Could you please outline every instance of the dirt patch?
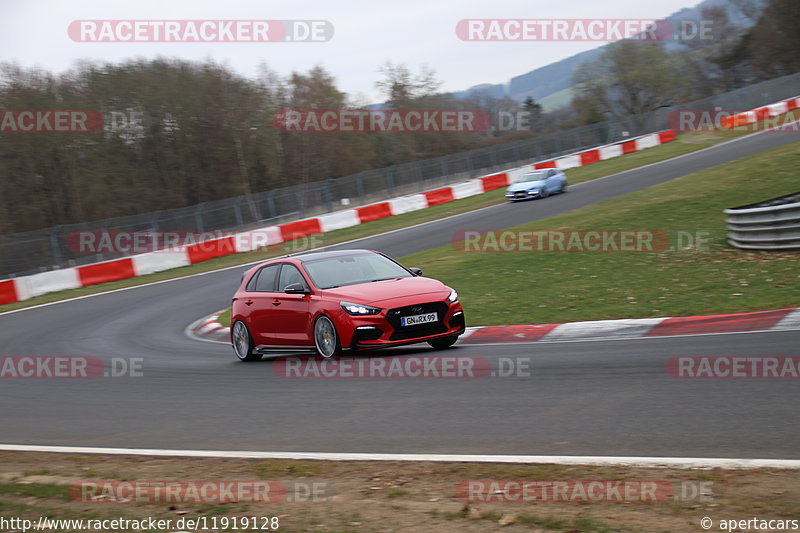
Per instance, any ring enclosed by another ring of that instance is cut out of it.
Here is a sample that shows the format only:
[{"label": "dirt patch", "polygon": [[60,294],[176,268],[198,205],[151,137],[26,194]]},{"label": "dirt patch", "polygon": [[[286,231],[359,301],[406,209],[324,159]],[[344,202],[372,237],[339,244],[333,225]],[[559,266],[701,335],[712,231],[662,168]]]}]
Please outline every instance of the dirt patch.
[{"label": "dirt patch", "polygon": [[[81,519],[206,518],[209,530],[214,517],[218,527],[213,531],[234,530],[232,518],[259,517],[259,531],[266,522],[261,517],[278,517],[279,531],[348,532],[483,532],[487,531],[596,532],[674,532],[701,531],[699,519],[710,516],[719,532],[718,520],[763,518],[772,519],[800,517],[800,472],[793,470],[699,470],[500,464],[306,461],[223,459],[195,459],[25,453],[1,453],[0,458],[0,513],[3,517]],[[278,502],[269,503],[244,501],[220,503],[213,498],[190,499],[187,491],[169,501],[155,502],[142,495],[129,504],[114,500],[115,491],[80,492],[82,482],[95,483],[102,487],[120,487],[113,482],[126,482],[141,487],[147,482],[181,482],[184,488],[203,481],[240,483],[246,485],[264,482],[287,489]],[[590,494],[580,497],[592,481],[624,487],[652,481],[658,485],[655,498],[632,496],[620,499],[607,491],[609,501],[593,501]],[[529,492],[526,502],[507,480],[545,481],[547,487],[559,481],[566,491],[540,502],[544,492]],[[225,517],[227,528],[221,526]]]}]

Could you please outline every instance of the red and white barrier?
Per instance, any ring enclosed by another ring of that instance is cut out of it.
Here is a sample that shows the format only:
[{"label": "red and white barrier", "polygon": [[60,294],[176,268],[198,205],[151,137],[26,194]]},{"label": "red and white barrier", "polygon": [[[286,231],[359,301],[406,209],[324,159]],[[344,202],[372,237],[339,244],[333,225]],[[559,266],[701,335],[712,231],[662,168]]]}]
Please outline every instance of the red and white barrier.
[{"label": "red and white barrier", "polygon": [[14,279],[16,286],[16,292],[18,297],[18,301],[26,300],[46,293],[78,288],[82,286],[76,268],[68,268],[58,270],[50,271]]},{"label": "red and white barrier", "polygon": [[319,217],[321,226],[324,234],[325,233],[354,226],[361,224],[357,211],[352,209],[345,210],[323,215]]},{"label": "red and white barrier", "polygon": [[800,97],[794,97],[762,107],[736,114],[722,117],[721,122],[722,127],[727,128],[731,128],[740,127],[770,118],[773,118],[793,110],[800,108]]},{"label": "red and white barrier", "polygon": [[189,264],[188,258],[184,249],[176,249],[175,251],[167,250],[168,251],[150,252],[132,256],[134,270],[138,276],[140,276],[174,268],[185,266]]},{"label": "red and white barrier", "polygon": [[426,195],[420,194],[413,194],[406,196],[392,199],[388,201],[393,215],[398,215],[426,208],[428,207]]},{"label": "red and white barrier", "polygon": [[316,234],[325,233],[434,206],[506,187],[520,175],[535,169],[548,168],[570,169],[634,152],[674,140],[676,132],[669,130],[644,136],[617,144],[605,146],[484,176],[417,194],[408,195],[361,207],[333,212],[316,217],[239,233],[178,248],[141,254],[121,259],[0,281],[0,305],[26,300],[50,292],[71,289],[130,278],[206,261],[217,257],[252,251]]}]

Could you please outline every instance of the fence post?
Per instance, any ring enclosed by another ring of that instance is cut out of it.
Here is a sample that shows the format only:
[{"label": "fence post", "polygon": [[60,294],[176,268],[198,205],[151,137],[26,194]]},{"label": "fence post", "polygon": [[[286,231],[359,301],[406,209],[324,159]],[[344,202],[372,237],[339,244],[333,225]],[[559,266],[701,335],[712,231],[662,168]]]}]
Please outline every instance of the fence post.
[{"label": "fence post", "polygon": [[275,204],[274,197],[274,192],[269,190],[267,198],[267,204],[270,216],[267,218],[273,219],[278,217],[277,209]]},{"label": "fence post", "polygon": [[201,203],[196,205],[194,215],[197,233],[200,234],[204,233],[204,228],[201,215],[200,214],[200,210],[204,204]]},{"label": "fence post", "polygon": [[334,182],[334,178],[329,178],[322,182],[321,196],[326,205],[327,211],[331,213],[334,209],[333,200],[333,193],[332,191]]},{"label": "fence post", "polygon": [[418,161],[414,163],[414,171],[417,178],[418,188],[419,191],[423,191],[425,187],[424,182],[424,178],[422,174],[420,165]]},{"label": "fence post", "polygon": [[53,262],[54,266],[61,267],[62,261],[62,256],[58,240],[57,233],[60,233],[61,226],[60,225],[53,227],[50,231],[50,241],[52,249],[53,257]]},{"label": "fence post", "polygon": [[243,225],[242,213],[240,205],[241,203],[241,197],[235,198],[234,209],[234,213],[237,225],[240,229]]},{"label": "fence post", "polygon": [[363,176],[364,172],[363,171],[356,174],[356,188],[358,197],[358,201],[363,199],[364,193],[364,189]]}]

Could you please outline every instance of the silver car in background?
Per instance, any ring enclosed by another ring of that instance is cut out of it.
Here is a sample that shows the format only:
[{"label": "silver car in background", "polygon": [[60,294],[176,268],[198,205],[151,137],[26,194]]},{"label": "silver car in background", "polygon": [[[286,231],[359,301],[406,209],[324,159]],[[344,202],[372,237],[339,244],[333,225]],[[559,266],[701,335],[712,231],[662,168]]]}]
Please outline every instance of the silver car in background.
[{"label": "silver car in background", "polygon": [[516,201],[537,198],[546,198],[551,194],[565,192],[567,185],[567,179],[565,174],[561,170],[553,168],[547,169],[538,169],[522,175],[515,180],[507,189],[505,196],[509,201]]}]

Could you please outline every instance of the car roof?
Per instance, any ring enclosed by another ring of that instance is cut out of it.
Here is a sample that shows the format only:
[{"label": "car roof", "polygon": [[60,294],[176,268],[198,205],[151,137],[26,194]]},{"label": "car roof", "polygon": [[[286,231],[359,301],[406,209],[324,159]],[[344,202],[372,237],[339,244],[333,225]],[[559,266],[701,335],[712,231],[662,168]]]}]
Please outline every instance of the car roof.
[{"label": "car roof", "polygon": [[301,252],[284,256],[273,258],[258,264],[246,271],[243,277],[250,272],[254,272],[259,269],[268,265],[287,261],[292,262],[301,263],[318,259],[337,257],[341,257],[358,254],[379,253],[372,250],[360,249],[346,249],[342,250],[316,251]]},{"label": "car roof", "polygon": [[316,251],[302,252],[288,256],[288,258],[296,259],[301,262],[311,261],[319,259],[338,257],[342,257],[354,255],[369,254],[377,253],[371,250],[361,249],[345,249],[343,250]]}]

